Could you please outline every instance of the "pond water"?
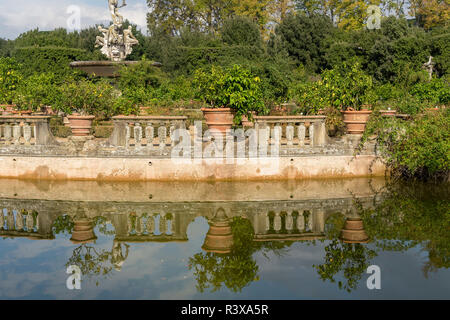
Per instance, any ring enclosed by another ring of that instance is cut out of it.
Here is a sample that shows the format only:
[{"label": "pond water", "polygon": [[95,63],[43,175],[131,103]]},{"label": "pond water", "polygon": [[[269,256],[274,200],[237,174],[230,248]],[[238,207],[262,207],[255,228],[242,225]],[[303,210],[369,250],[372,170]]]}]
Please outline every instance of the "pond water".
[{"label": "pond water", "polygon": [[[449,185],[401,185],[388,183],[383,179],[335,179],[279,182],[159,183],[40,182],[0,179],[0,299],[417,299],[450,299],[450,224]],[[68,290],[68,266],[81,271],[81,289]],[[380,289],[369,289],[367,283],[377,283],[367,269],[378,265]]]}]

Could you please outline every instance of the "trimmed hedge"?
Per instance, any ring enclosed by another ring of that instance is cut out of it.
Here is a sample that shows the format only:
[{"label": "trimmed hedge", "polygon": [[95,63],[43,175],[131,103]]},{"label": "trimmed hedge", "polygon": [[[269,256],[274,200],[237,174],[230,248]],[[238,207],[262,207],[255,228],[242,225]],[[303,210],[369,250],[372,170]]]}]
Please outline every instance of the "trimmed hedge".
[{"label": "trimmed hedge", "polygon": [[74,61],[78,61],[91,60],[95,59],[95,54],[90,53],[85,50],[73,48],[59,47],[49,46],[51,47],[28,47],[16,48],[13,53],[13,57],[22,65],[22,74],[27,77],[35,73],[40,73],[47,72],[54,73],[59,78],[74,74],[74,70],[70,68],[69,64]]}]

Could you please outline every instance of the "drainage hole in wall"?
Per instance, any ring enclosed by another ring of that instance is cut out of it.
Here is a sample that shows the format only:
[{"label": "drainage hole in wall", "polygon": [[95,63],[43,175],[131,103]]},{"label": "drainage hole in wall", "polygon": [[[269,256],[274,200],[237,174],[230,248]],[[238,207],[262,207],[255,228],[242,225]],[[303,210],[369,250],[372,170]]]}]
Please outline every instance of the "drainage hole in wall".
[{"label": "drainage hole in wall", "polygon": [[149,162],[148,165],[151,166],[152,166],[152,162]]}]

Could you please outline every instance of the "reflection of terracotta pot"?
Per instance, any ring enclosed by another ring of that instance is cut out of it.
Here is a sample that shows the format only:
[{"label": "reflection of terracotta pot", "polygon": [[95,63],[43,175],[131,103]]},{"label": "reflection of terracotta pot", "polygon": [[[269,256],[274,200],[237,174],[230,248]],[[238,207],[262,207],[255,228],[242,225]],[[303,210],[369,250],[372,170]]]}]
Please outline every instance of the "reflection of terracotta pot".
[{"label": "reflection of terracotta pot", "polygon": [[97,239],[97,237],[95,236],[92,222],[88,219],[84,219],[79,219],[74,221],[74,226],[71,239],[70,240],[74,243],[86,243],[91,242]]},{"label": "reflection of terracotta pot", "polygon": [[347,133],[350,134],[360,134],[364,133],[365,128],[368,121],[371,113],[372,113],[372,111],[366,110],[362,110],[360,111],[342,111],[343,116],[343,120],[346,125]]},{"label": "reflection of terracotta pot", "polygon": [[67,117],[70,123],[70,126],[72,130],[72,135],[75,136],[88,136],[92,127],[92,122],[95,117],[96,116],[88,116],[74,115],[70,115]]},{"label": "reflection of terracotta pot", "polygon": [[234,112],[229,108],[201,108],[202,111],[209,129],[217,130],[218,133],[225,135],[227,130],[232,128],[234,116]]},{"label": "reflection of terracotta pot", "polygon": [[1,109],[3,115],[8,115],[12,114],[14,110],[16,107],[16,105],[0,105],[0,109]]},{"label": "reflection of terracotta pot", "polygon": [[341,238],[344,243],[366,243],[370,241],[364,229],[363,223],[362,219],[358,218],[347,218],[344,227],[341,231]]},{"label": "reflection of terracotta pot", "polygon": [[225,215],[223,209],[219,209],[218,213],[215,218],[211,221],[209,230],[206,236],[202,249],[208,252],[221,253],[230,253],[233,243],[233,237],[231,228],[229,220]]}]

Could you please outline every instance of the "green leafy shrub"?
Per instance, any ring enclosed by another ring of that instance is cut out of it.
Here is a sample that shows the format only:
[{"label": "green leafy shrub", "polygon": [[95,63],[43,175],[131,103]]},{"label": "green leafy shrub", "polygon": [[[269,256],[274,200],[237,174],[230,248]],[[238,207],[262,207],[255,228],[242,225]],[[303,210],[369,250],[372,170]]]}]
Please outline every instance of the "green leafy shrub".
[{"label": "green leafy shrub", "polygon": [[411,90],[411,94],[415,96],[420,102],[424,102],[430,104],[430,106],[439,105],[450,105],[450,85],[444,79],[440,78],[434,78],[428,82],[420,82],[413,86]]},{"label": "green leafy shrub", "polygon": [[252,112],[263,113],[267,112],[266,108],[263,102],[260,86],[260,79],[254,76],[247,70],[235,64],[232,68],[224,69],[214,66],[209,70],[197,70],[195,75],[194,84],[198,89],[198,96],[212,108],[232,108],[235,112],[234,122],[237,124],[241,123],[242,117],[247,116],[249,120],[252,120]]},{"label": "green leafy shrub", "polygon": [[376,134],[381,157],[383,158],[394,177],[409,179],[430,180],[447,180],[450,172],[450,110],[445,109],[438,111],[430,111],[417,115],[410,121],[406,121],[391,117],[375,117],[369,122],[363,137],[363,142],[371,135]]},{"label": "green leafy shrub", "polygon": [[10,58],[0,58],[0,104],[11,104],[14,99],[16,91],[22,79],[22,76],[19,71],[19,65],[14,59]]},{"label": "green leafy shrub", "polygon": [[41,73],[29,77],[23,80],[19,86],[14,99],[14,103],[18,106],[19,109],[25,110],[40,111],[43,106],[51,106],[58,101],[60,92],[56,83],[54,74],[50,73]]}]

